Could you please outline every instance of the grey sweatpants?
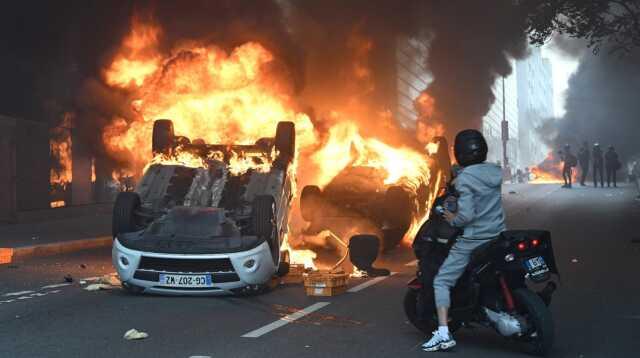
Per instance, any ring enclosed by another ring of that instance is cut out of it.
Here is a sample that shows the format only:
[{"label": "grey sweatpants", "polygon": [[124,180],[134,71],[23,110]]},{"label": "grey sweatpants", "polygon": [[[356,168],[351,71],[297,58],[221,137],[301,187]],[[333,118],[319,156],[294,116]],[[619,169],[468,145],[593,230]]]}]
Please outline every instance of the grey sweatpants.
[{"label": "grey sweatpants", "polygon": [[455,286],[456,282],[463,273],[470,260],[472,251],[479,246],[494,239],[495,238],[485,239],[474,239],[458,238],[456,242],[451,248],[447,257],[443,263],[434,279],[433,283],[436,307],[450,307],[450,289]]}]

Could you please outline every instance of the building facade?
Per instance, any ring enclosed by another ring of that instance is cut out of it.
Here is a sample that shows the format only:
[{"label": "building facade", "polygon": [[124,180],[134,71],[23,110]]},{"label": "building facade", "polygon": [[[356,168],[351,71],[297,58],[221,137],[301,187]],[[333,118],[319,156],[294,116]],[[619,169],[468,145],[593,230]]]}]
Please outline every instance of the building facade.
[{"label": "building facade", "polygon": [[542,57],[540,48],[532,46],[530,56],[517,62],[518,106],[521,123],[519,130],[520,144],[520,156],[522,165],[530,167],[541,163],[548,154],[549,148],[540,136],[537,130],[546,119],[553,117],[553,95],[552,72],[550,61]]},{"label": "building facade", "polygon": [[498,162],[503,163],[503,142],[502,123],[503,119],[507,121],[508,125],[508,136],[506,157],[508,158],[509,166],[514,170],[520,167],[519,139],[519,132],[520,122],[518,106],[518,90],[516,61],[512,59],[512,66],[513,70],[510,76],[497,78],[492,88],[495,98],[495,100],[487,114],[483,117],[482,126],[482,131],[487,141],[489,148],[488,161],[496,163]]}]

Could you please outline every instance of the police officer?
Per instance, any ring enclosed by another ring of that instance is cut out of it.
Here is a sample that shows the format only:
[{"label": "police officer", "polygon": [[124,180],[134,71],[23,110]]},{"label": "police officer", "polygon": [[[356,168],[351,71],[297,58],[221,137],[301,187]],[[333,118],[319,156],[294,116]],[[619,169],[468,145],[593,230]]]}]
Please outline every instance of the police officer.
[{"label": "police officer", "polygon": [[601,187],[604,187],[604,162],[603,153],[600,147],[599,143],[595,143],[593,147],[592,153],[593,167],[593,176],[594,186],[597,187],[598,185],[598,175],[599,173]]},{"label": "police officer", "polygon": [[614,187],[617,187],[616,173],[620,168],[620,164],[618,156],[613,146],[609,146],[607,153],[605,155],[605,161],[607,173],[607,186],[610,187],[612,181]]},{"label": "police officer", "polygon": [[563,188],[572,188],[572,167],[576,165],[577,158],[571,153],[571,149],[569,144],[564,145],[564,151],[561,153],[563,161],[563,175],[564,183]]},{"label": "police officer", "polygon": [[581,178],[580,185],[585,187],[585,182],[589,171],[590,157],[590,152],[588,146],[588,142],[584,141],[582,146],[579,151],[578,156],[578,160],[580,165],[581,171]]}]

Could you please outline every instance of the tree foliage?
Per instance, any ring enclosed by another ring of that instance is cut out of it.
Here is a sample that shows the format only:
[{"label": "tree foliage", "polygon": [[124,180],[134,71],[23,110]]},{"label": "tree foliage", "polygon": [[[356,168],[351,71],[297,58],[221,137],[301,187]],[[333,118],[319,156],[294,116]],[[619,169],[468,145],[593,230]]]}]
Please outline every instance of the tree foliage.
[{"label": "tree foliage", "polygon": [[565,34],[571,37],[585,39],[596,54],[604,44],[614,52],[621,51],[628,52],[636,47],[640,47],[640,0],[524,0],[523,4],[531,7],[527,30],[531,43],[540,45],[546,42],[553,33]]}]

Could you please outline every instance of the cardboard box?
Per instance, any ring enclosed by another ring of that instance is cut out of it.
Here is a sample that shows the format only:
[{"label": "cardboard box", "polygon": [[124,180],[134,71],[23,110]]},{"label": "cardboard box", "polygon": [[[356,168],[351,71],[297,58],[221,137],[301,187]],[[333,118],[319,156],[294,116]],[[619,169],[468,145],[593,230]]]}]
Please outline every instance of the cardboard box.
[{"label": "cardboard box", "polygon": [[304,281],[305,291],[308,296],[333,296],[344,293],[347,289],[348,275],[343,272],[314,271],[314,272],[304,274]]},{"label": "cardboard box", "polygon": [[305,287],[305,292],[307,296],[335,296],[343,293],[347,291],[347,286],[341,286],[337,287]]},{"label": "cardboard box", "polygon": [[304,265],[298,264],[290,264],[290,269],[288,274],[281,278],[281,284],[301,284],[305,281],[303,276],[306,271],[309,271],[305,269]]}]

